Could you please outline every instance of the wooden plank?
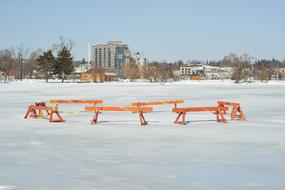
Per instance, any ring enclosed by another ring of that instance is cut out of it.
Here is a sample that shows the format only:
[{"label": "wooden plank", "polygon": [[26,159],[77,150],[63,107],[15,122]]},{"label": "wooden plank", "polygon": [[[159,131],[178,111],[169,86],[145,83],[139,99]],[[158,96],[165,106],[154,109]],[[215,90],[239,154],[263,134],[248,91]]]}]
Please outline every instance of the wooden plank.
[{"label": "wooden plank", "polygon": [[187,108],[173,108],[172,111],[173,112],[179,113],[184,112],[201,112],[210,111],[208,112],[215,111],[219,111],[217,110],[224,111],[229,109],[226,107],[220,107],[222,108],[216,107],[189,107]]},{"label": "wooden plank", "polygon": [[94,104],[103,103],[103,100],[49,100],[49,103],[53,103],[66,104]]},{"label": "wooden plank", "polygon": [[50,110],[50,108],[46,106],[32,106],[33,109],[38,110]]},{"label": "wooden plank", "polygon": [[225,106],[225,105],[229,106],[240,107],[240,103],[230,102],[218,101],[218,105],[221,105]]},{"label": "wooden plank", "polygon": [[105,106],[103,107],[93,106],[88,106],[90,107],[85,107],[85,111],[122,111],[139,112],[151,112],[153,111],[152,107],[125,107],[113,106],[109,107]]},{"label": "wooden plank", "polygon": [[162,101],[146,102],[134,102],[130,105],[135,106],[141,106],[152,105],[156,105],[171,104],[175,104],[184,103],[184,100],[174,100],[172,101]]}]

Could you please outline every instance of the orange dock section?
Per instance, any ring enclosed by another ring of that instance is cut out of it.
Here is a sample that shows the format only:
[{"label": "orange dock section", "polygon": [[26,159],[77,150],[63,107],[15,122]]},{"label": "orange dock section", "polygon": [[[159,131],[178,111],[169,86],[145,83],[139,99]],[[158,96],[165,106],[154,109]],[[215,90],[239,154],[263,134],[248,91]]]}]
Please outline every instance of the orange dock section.
[{"label": "orange dock section", "polygon": [[[64,122],[63,118],[61,116],[58,111],[58,108],[56,107],[48,106],[47,107],[45,102],[37,102],[39,103],[35,103],[35,105],[31,105],[29,106],[27,111],[24,117],[24,119],[27,119],[29,117],[37,118],[41,117],[43,111],[47,113],[48,116],[49,114],[49,122]],[[56,120],[54,120],[54,115],[55,115],[59,118]]]},{"label": "orange dock section", "polygon": [[103,100],[49,100],[49,103],[53,103],[64,104],[99,104],[103,103]]},{"label": "orange dock section", "polygon": [[167,101],[161,101],[145,102],[135,102],[131,103],[132,106],[136,106],[140,107],[140,106],[155,105],[163,105],[170,104],[174,105],[175,109],[177,106],[177,104],[184,103],[184,100],[171,100]]},{"label": "orange dock section", "polygon": [[[179,124],[185,125],[186,123],[186,113],[189,112],[210,112],[216,115],[216,120],[217,122],[221,122],[225,123],[227,122],[225,117],[224,116],[224,112],[229,109],[226,107],[220,107],[216,106],[218,107],[197,107],[179,108],[173,108],[172,111],[173,112],[177,113],[178,115],[174,123]],[[180,119],[181,117],[181,121]]]},{"label": "orange dock section", "polygon": [[246,121],[246,118],[244,112],[242,111],[240,103],[232,102],[218,101],[218,106],[221,108],[228,107],[226,108],[231,107],[232,107],[232,110],[230,114],[231,120],[239,120]]},{"label": "orange dock section", "polygon": [[[226,115],[228,110],[231,109],[230,114],[230,120],[241,120],[245,121],[246,119],[245,115],[241,107],[240,103],[235,102],[219,101],[217,102],[217,106],[207,107],[183,107],[177,108],[177,104],[181,104],[184,103],[184,100],[167,100],[159,101],[137,102],[132,102],[130,106],[99,106],[96,104],[102,104],[104,100],[68,99],[51,99],[48,103],[57,104],[56,106],[47,106],[45,102],[38,102],[33,105],[30,105],[24,117],[26,119],[29,117],[39,118],[43,116],[44,113],[48,115],[50,122],[64,122],[58,110],[58,104],[93,104],[90,106],[86,106],[84,111],[93,112],[95,114],[91,121],[92,124],[96,124],[98,120],[99,113],[104,112],[130,112],[139,114],[139,117],[141,125],[146,125],[149,123],[145,120],[144,113],[153,112],[153,107],[146,107],[153,105],[173,105],[174,107],[171,111],[178,114],[174,123],[179,124],[186,125],[186,114],[189,112],[210,112],[216,115],[216,121],[219,122],[227,123]],[[58,120],[53,120],[54,116],[58,116]]]},{"label": "orange dock section", "polygon": [[99,113],[105,111],[114,111],[119,112],[126,111],[135,113],[139,113],[140,124],[143,125],[147,125],[148,123],[145,118],[143,114],[144,113],[148,112],[152,112],[153,110],[153,108],[151,107],[122,107],[118,106],[106,107],[108,106],[100,107],[93,106],[91,107],[85,107],[85,111],[95,111],[95,113],[91,121],[91,124],[96,124],[98,121]]},{"label": "orange dock section", "polygon": [[89,106],[91,107],[85,107],[85,111],[122,111],[139,112],[152,112],[153,110],[153,108],[151,107],[129,107],[113,106],[109,106],[111,107],[105,106],[101,106],[103,107],[97,106],[98,107],[94,106]]}]

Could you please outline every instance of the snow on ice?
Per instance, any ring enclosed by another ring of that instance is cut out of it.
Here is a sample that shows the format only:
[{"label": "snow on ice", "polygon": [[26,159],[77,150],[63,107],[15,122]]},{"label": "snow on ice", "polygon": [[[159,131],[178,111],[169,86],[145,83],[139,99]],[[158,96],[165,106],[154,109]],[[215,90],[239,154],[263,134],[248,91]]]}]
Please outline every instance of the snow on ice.
[{"label": "snow on ice", "polygon": [[[26,80],[22,82],[15,82],[0,85],[0,189],[25,189],[29,190],[64,189],[72,190],[83,189],[91,190],[112,189],[231,189],[285,189],[285,82],[277,82],[246,84],[235,84],[231,81],[186,81],[162,84],[117,82],[97,84],[62,83],[46,83],[42,81],[34,81]],[[154,113],[144,114],[150,124],[146,126],[140,126],[136,115],[129,113],[102,113],[98,124],[91,126],[89,122],[93,113],[80,112],[84,108],[79,105],[64,105],[60,106],[65,123],[50,123],[46,120],[38,119],[23,120],[28,105],[38,101],[46,101],[50,99],[103,99],[106,105],[128,105],[135,101],[148,101],[182,99],[186,101],[185,105],[192,106],[214,106],[218,100],[240,102],[247,117],[248,121],[244,122],[230,121],[226,124],[215,122],[214,116],[209,113],[192,113],[187,115],[187,120],[192,121],[184,127],[173,124],[176,114],[169,112],[171,106],[157,106]]]}]

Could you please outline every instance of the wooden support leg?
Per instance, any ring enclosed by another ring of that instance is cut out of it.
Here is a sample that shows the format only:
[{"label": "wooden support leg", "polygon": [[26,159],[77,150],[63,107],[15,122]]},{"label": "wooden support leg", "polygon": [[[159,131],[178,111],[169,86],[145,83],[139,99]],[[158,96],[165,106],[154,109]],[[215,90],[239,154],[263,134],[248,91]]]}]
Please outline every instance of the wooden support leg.
[{"label": "wooden support leg", "polygon": [[147,125],[148,123],[145,119],[143,113],[144,112],[139,112],[140,121],[141,125]]},{"label": "wooden support leg", "polygon": [[183,112],[182,117],[182,125],[185,125],[186,123],[185,119],[186,113],[187,112]]},{"label": "wooden support leg", "polygon": [[100,111],[96,111],[91,121],[91,124],[96,124],[98,120],[99,112]]},{"label": "wooden support leg", "polygon": [[[64,122],[63,118],[61,116],[58,111],[51,111],[50,116],[49,122]],[[58,118],[58,120],[53,120],[53,116],[55,113]]]},{"label": "wooden support leg", "polygon": [[[36,111],[33,106],[34,105],[32,105],[28,107],[28,111],[26,113],[24,117],[24,119],[26,119],[30,116],[31,117],[37,118],[38,116],[37,112]],[[30,115],[31,114],[33,115]]]},{"label": "wooden support leg", "polygon": [[240,111],[240,120],[245,121],[246,121],[246,119],[245,115],[241,109],[240,109],[239,113]]},{"label": "wooden support leg", "polygon": [[[177,117],[174,123],[176,124],[180,124],[185,125],[186,124],[185,120],[186,112],[179,112]],[[179,120],[181,117],[182,115],[182,121],[179,121]]]},{"label": "wooden support leg", "polygon": [[58,120],[54,122],[64,122],[63,118],[61,116],[57,110],[55,113],[57,115],[58,119]]},{"label": "wooden support leg", "polygon": [[181,112],[179,113],[178,113],[177,117],[174,123],[176,124],[180,123],[178,122],[182,114],[182,112]]},{"label": "wooden support leg", "polygon": [[31,112],[31,107],[33,106],[29,106],[27,111],[24,117],[24,119],[27,119],[28,117]]},{"label": "wooden support leg", "polygon": [[51,111],[50,116],[49,122],[52,122],[53,120],[53,111]]},{"label": "wooden support leg", "polygon": [[221,109],[219,110],[223,110],[220,112],[223,114],[227,114],[227,111],[224,109],[222,109],[226,107],[223,105],[222,105],[217,106]]},{"label": "wooden support leg", "polygon": [[218,110],[216,113],[216,121],[219,122],[227,123],[226,119],[223,114],[222,111]]},{"label": "wooden support leg", "polygon": [[231,120],[241,120],[245,121],[246,119],[244,114],[242,110],[241,111],[241,107],[234,107],[231,114]]},{"label": "wooden support leg", "polygon": [[231,114],[230,113],[231,120],[235,120],[237,111],[237,107],[235,105],[232,109]]}]

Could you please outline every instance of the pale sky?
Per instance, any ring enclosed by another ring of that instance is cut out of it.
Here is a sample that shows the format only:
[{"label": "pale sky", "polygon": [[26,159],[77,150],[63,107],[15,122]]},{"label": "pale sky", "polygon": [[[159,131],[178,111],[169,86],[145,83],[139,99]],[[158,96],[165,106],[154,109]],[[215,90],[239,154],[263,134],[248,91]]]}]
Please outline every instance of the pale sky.
[{"label": "pale sky", "polygon": [[77,60],[88,59],[88,43],[103,43],[113,40],[120,40],[128,44],[132,51],[142,51],[149,60],[163,60],[170,61],[194,59],[203,61],[222,58],[227,54],[233,52],[238,54],[247,53],[256,58],[263,58],[270,59],[274,57],[281,60],[285,58],[285,1],[281,0],[170,0],[82,0],[75,1],[64,0],[0,0],[0,17],[1,21],[0,34],[0,49],[23,45],[33,50],[39,48],[46,50],[52,47],[53,43],[57,42],[60,35],[71,39],[76,43],[72,53]]}]

